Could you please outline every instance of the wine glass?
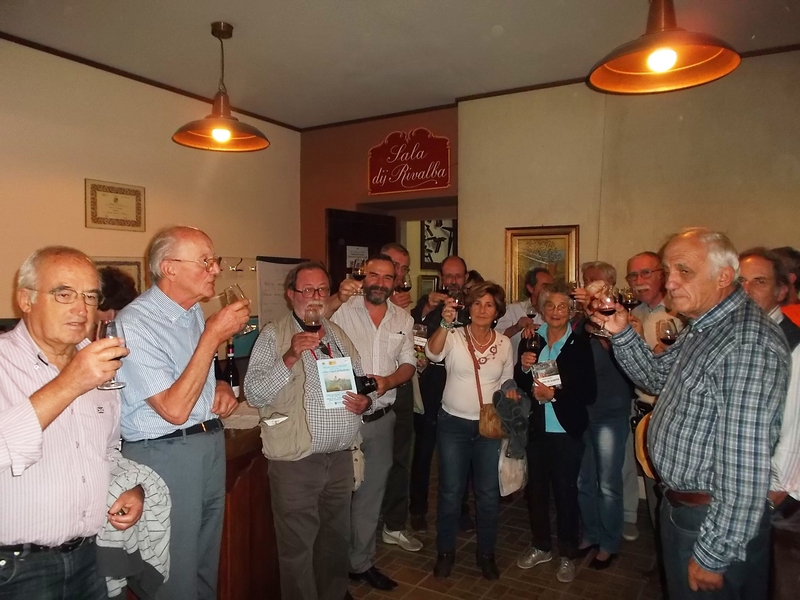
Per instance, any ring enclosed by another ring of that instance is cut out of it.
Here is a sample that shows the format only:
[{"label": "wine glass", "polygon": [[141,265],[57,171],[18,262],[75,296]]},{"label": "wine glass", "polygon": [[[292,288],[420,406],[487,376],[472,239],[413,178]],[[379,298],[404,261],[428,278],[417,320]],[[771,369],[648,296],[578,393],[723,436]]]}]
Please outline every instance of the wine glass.
[{"label": "wine glass", "polygon": [[410,273],[406,272],[402,280],[398,284],[395,289],[398,292],[406,293],[411,291],[412,287],[412,283]]},{"label": "wine glass", "polygon": [[[121,346],[125,347],[123,328],[121,322],[117,320],[100,320],[97,325],[97,330],[96,339],[109,338],[117,338],[121,340]],[[98,390],[112,390],[121,389],[126,386],[126,382],[117,381],[115,373],[110,380],[98,386]]]},{"label": "wine glass", "polygon": [[[247,296],[243,292],[238,284],[232,284],[225,288],[222,294],[219,295],[223,307],[227,306],[241,300],[247,300]],[[238,336],[242,336],[257,330],[258,326],[254,324],[248,324],[239,332],[234,335]]]},{"label": "wine glass", "polygon": [[581,312],[578,306],[578,302],[574,298],[570,298],[569,305],[568,320],[573,321],[578,315]]},{"label": "wine glass", "polygon": [[677,339],[679,333],[675,321],[672,319],[664,319],[657,322],[656,329],[657,336],[660,342],[665,346],[671,346]]},{"label": "wine glass", "polygon": [[574,301],[575,297],[575,292],[579,287],[580,289],[580,283],[577,281],[570,281],[567,283],[568,293],[569,297],[573,299]]},{"label": "wine glass", "polygon": [[455,286],[449,286],[447,289],[447,295],[452,298],[457,302],[454,307],[456,311],[456,317],[452,324],[455,326],[463,325],[463,323],[458,320],[458,312],[463,310],[465,306],[463,294],[459,287]]},{"label": "wine glass", "polygon": [[[353,259],[351,269],[351,274],[353,279],[359,282],[363,282],[366,276],[365,263],[364,259]],[[359,288],[354,294],[356,296],[363,296],[364,294],[363,288]]]},{"label": "wine glass", "polygon": [[525,311],[526,316],[532,320],[537,316],[537,311],[535,307],[533,305],[532,300],[528,304],[526,308],[526,313]]},{"label": "wine glass", "polygon": [[[607,285],[602,287],[595,297],[595,309],[601,314],[610,317],[616,312],[616,305],[618,297],[618,290]],[[605,321],[600,329],[592,332],[594,336],[609,338],[613,336],[605,328]]]},{"label": "wine glass", "polygon": [[[318,333],[322,327],[322,314],[320,309],[314,305],[306,308],[303,318],[303,327],[305,331],[312,333]],[[320,341],[317,347],[326,354],[329,354],[327,347]]]},{"label": "wine glass", "polygon": [[526,351],[533,352],[538,356],[540,352],[541,347],[538,334],[534,332],[530,337],[524,339],[525,347]]},{"label": "wine glass", "polygon": [[632,310],[632,309],[639,305],[640,301],[637,296],[634,290],[629,287],[625,287],[620,293],[620,303],[628,310],[629,314]]}]

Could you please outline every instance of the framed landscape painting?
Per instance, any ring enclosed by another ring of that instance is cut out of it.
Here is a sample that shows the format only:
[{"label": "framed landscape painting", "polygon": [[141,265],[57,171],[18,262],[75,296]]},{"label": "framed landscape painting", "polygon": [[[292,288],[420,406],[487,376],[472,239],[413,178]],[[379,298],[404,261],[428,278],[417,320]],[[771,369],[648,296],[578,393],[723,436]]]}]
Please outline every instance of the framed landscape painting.
[{"label": "framed landscape painting", "polygon": [[565,226],[527,227],[506,228],[505,247],[506,251],[505,266],[506,279],[505,279],[507,299],[511,302],[525,298],[524,287],[524,279],[529,270],[539,267],[547,268],[557,280],[576,281],[578,272],[579,232],[579,225],[569,225]]}]

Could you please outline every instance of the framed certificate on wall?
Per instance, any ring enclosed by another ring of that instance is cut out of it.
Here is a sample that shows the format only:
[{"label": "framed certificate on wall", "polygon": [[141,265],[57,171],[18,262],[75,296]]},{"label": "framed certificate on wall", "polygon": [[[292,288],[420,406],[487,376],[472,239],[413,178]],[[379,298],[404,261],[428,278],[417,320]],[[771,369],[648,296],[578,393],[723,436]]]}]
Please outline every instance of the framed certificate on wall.
[{"label": "framed certificate on wall", "polygon": [[94,228],[123,230],[145,232],[145,187],[85,179],[85,227]]}]

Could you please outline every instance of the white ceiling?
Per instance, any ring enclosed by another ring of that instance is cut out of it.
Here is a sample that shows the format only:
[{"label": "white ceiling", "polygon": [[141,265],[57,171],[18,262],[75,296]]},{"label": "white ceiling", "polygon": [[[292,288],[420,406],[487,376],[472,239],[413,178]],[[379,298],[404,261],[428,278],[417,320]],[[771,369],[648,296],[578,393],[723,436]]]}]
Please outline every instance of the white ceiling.
[{"label": "white ceiling", "polygon": [[[448,104],[457,98],[587,76],[592,65],[618,45],[644,34],[648,0],[0,0],[0,31],[210,98],[215,93],[219,71],[219,43],[209,34],[211,21],[226,20],[235,26],[233,38],[226,43],[226,82],[233,106],[300,128]],[[744,52],[800,43],[800,0],[675,0],[679,27],[714,34]]]}]

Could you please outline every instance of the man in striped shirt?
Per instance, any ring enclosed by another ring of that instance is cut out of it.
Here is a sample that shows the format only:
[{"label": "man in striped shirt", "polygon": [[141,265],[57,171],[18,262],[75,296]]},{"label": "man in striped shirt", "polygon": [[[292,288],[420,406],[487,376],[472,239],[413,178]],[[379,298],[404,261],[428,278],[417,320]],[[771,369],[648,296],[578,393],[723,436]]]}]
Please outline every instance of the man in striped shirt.
[{"label": "man in striped shirt", "polygon": [[614,334],[612,341],[616,359],[638,386],[658,396],[648,436],[648,450],[666,491],[661,510],[661,533],[668,592],[671,600],[695,597],[696,592],[706,592],[705,598],[728,598],[767,599],[770,516],[766,500],[770,482],[770,459],[780,431],[782,406],[786,396],[790,364],[788,346],[779,329],[737,284],[739,261],[734,247],[725,235],[694,227],[672,236],[663,252],[666,286],[674,309],[688,318],[690,324],[667,351],[656,356],[628,324],[627,311],[619,304],[613,317],[592,316]]},{"label": "man in striped shirt", "polygon": [[125,457],[150,467],[162,477],[169,488],[172,500],[169,579],[158,591],[157,598],[215,599],[225,497],[225,445],[220,417],[226,417],[236,408],[237,401],[228,383],[215,381],[212,360],[219,345],[243,328],[249,317],[248,300],[241,300],[223,308],[205,322],[199,301],[215,296],[214,281],[221,270],[211,238],[196,228],[175,226],[158,231],[147,251],[150,275],[154,285],[122,310],[119,315],[130,354],[120,370],[119,379],[124,382],[121,427],[124,443],[122,452]]},{"label": "man in striped shirt", "polygon": [[44,600],[66,597],[107,598],[105,580],[96,572],[94,538],[108,519],[115,528],[125,530],[138,520],[142,511],[143,492],[139,487],[123,492],[109,510],[106,505],[111,466],[119,457],[119,399],[116,391],[97,390],[97,386],[111,379],[128,352],[117,339],[104,339],[90,343],[87,338],[94,325],[97,306],[102,298],[98,274],[90,259],[82,251],[54,245],[34,252],[19,269],[16,296],[23,318],[13,331],[0,336],[0,494],[0,596]]}]

